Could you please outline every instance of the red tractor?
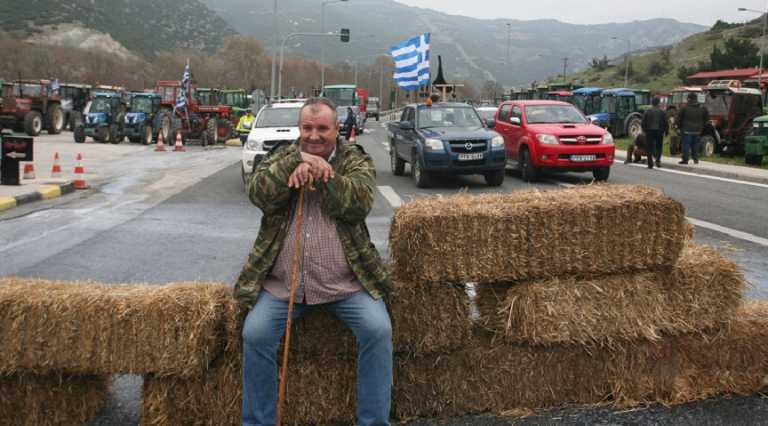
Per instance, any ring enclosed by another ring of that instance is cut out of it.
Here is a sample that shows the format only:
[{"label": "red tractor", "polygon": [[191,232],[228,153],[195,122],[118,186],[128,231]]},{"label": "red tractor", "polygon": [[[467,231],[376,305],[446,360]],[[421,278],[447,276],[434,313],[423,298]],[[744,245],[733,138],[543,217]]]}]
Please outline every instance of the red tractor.
[{"label": "red tractor", "polygon": [[195,87],[191,85],[186,97],[187,101],[186,108],[175,108],[181,87],[181,83],[175,79],[170,81],[157,81],[156,92],[161,96],[160,123],[159,132],[167,143],[174,144],[177,134],[180,134],[184,143],[189,139],[201,139],[203,146],[214,145],[229,138],[234,133],[231,121],[231,107],[224,105],[220,105],[216,102],[201,102],[201,98],[197,96]]},{"label": "red tractor", "polygon": [[52,91],[50,80],[18,80],[11,83],[4,83],[0,95],[0,127],[5,127],[20,131],[24,131],[30,136],[38,136],[42,130],[46,130],[50,134],[59,134],[64,126],[64,113],[61,106],[61,99],[58,92]]}]

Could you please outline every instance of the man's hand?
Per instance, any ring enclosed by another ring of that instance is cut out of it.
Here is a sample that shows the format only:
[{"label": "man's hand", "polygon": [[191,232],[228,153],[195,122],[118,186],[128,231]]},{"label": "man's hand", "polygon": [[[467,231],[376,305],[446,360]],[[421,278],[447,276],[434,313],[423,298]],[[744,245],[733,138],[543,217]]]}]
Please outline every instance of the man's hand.
[{"label": "man's hand", "polygon": [[309,163],[300,163],[294,170],[290,176],[288,180],[288,188],[296,188],[298,189],[307,184],[310,190],[314,190],[314,185],[315,177],[313,176],[312,169]]},{"label": "man's hand", "polygon": [[330,179],[334,177],[334,171],[331,165],[326,160],[321,157],[303,152],[301,152],[301,155],[303,163],[309,165],[312,176],[317,182],[321,180],[326,183]]}]

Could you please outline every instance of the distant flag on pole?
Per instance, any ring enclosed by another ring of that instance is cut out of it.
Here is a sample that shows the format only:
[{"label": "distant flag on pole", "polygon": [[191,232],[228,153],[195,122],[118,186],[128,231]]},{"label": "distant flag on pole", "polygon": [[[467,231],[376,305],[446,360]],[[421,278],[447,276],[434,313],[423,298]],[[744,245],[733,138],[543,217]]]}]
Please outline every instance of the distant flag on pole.
[{"label": "distant flag on pole", "polygon": [[181,81],[181,89],[177,96],[177,98],[174,110],[186,108],[187,102],[187,94],[189,90],[190,78],[191,80],[189,61],[187,61],[184,72],[183,77]]},{"label": "distant flag on pole", "polygon": [[430,33],[425,33],[421,35],[399,43],[391,48],[391,53],[395,66],[393,78],[402,89],[409,90],[416,90],[421,86],[429,84],[430,78],[429,58],[430,38]]},{"label": "distant flag on pole", "polygon": [[51,90],[55,92],[60,90],[60,83],[58,79],[54,79],[52,83],[51,84]]}]

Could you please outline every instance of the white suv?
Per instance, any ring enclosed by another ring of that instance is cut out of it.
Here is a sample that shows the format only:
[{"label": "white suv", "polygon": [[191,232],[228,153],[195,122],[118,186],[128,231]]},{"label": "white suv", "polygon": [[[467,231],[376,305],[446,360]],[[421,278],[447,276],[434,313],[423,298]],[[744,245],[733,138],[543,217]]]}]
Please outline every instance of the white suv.
[{"label": "white suv", "polygon": [[298,122],[300,109],[304,104],[303,99],[289,102],[280,102],[265,106],[259,111],[242,151],[242,163],[241,172],[244,183],[253,172],[255,168],[272,147],[282,141],[293,141],[299,138]]}]

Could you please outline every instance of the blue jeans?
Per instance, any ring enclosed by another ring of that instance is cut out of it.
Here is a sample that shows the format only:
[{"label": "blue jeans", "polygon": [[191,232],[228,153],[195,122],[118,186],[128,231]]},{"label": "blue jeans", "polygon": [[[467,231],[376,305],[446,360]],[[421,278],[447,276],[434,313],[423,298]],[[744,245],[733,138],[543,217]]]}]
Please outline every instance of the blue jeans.
[{"label": "blue jeans", "polygon": [[692,133],[682,133],[682,161],[687,163],[689,159],[690,155],[696,163],[699,159],[700,141],[700,135]]},{"label": "blue jeans", "polygon": [[[390,319],[383,299],[373,299],[366,291],[362,290],[343,300],[323,305],[329,309],[351,329],[357,340],[358,349],[357,372],[357,425],[389,425],[392,379],[392,332]],[[288,302],[277,298],[263,290],[246,318],[243,331],[243,389],[242,422],[243,426],[274,426],[276,419],[277,387],[277,351],[286,326]],[[310,305],[295,303],[293,312],[294,319],[299,317]]]}]

